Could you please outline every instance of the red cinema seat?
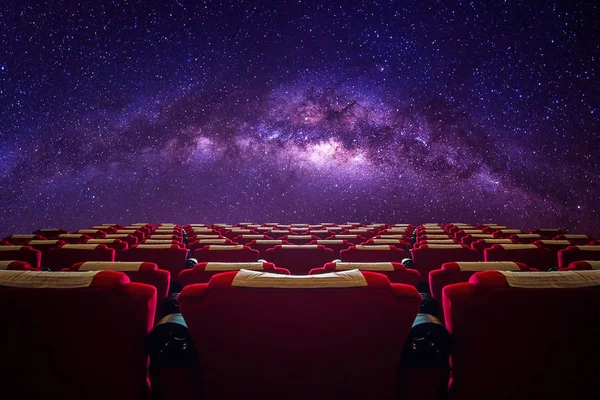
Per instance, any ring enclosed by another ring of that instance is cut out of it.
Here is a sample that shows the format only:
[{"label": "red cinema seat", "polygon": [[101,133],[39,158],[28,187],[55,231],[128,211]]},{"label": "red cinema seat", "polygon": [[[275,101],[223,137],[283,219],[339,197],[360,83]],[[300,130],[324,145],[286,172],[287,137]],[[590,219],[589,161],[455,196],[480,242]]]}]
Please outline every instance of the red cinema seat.
[{"label": "red cinema seat", "polygon": [[97,238],[95,239],[104,238],[107,234],[107,232],[102,230],[94,229],[81,229],[74,233],[79,234],[83,234],[88,236],[91,238]]},{"label": "red cinema seat", "polygon": [[437,301],[440,306],[440,316],[443,317],[443,311],[442,292],[444,287],[452,284],[468,282],[471,276],[478,272],[490,270],[515,271],[530,271],[530,269],[526,264],[514,262],[500,261],[502,262],[451,262],[442,264],[441,269],[432,270],[429,274],[429,283],[432,297]]},{"label": "red cinema seat", "polygon": [[539,234],[515,234],[508,237],[511,239],[516,243],[523,244],[532,244],[536,241],[542,240],[542,236]]},{"label": "red cinema seat", "polygon": [[600,392],[600,382],[594,360],[600,359],[600,347],[596,345],[600,332],[600,325],[594,317],[600,307],[600,271],[536,272],[487,271],[476,273],[469,282],[446,286],[442,291],[446,325],[452,336],[452,350],[451,354],[452,378],[449,390],[449,398],[467,400],[510,400],[589,398]]},{"label": "red cinema seat", "polygon": [[[115,232],[115,234],[127,235],[131,235],[135,237],[138,241],[142,241],[146,235],[141,230],[137,229],[120,229]],[[111,235],[107,235],[108,238]]]},{"label": "red cinema seat", "polygon": [[498,244],[484,250],[484,259],[486,262],[497,261],[511,261],[524,263],[530,267],[542,271],[546,271],[557,266],[557,260],[556,253],[548,249],[532,244]]},{"label": "red cinema seat", "polygon": [[342,234],[358,235],[364,238],[367,240],[376,236],[377,235],[377,231],[368,229],[360,228],[362,229],[350,229],[342,232]]},{"label": "red cinema seat", "polygon": [[323,267],[312,269],[309,273],[309,275],[346,271],[357,269],[361,271],[366,271],[379,273],[387,276],[391,283],[410,285],[416,287],[421,280],[421,276],[416,270],[408,269],[402,264],[397,262],[353,262],[333,261],[335,262],[326,263]]},{"label": "red cinema seat", "polygon": [[447,245],[443,244],[441,245],[423,245],[411,251],[415,269],[421,274],[422,282],[429,283],[429,273],[433,270],[440,269],[443,263],[461,261],[468,262],[483,261],[482,255],[476,251],[460,244],[451,244]]},{"label": "red cinema seat", "polygon": [[194,257],[199,262],[253,262],[258,261],[260,255],[259,251],[243,245],[208,245],[193,251]]},{"label": "red cinema seat", "polygon": [[269,248],[273,248],[277,245],[290,244],[290,243],[284,240],[278,239],[266,239],[264,240],[260,239],[258,240],[253,240],[248,246],[251,248],[259,251],[260,257],[261,259],[265,259],[267,254],[266,253]]},{"label": "red cinema seat", "polygon": [[365,242],[361,244],[368,245],[391,245],[397,248],[403,249],[407,253],[411,248],[410,243],[399,239],[388,239],[376,238],[372,238]]},{"label": "red cinema seat", "polygon": [[308,233],[308,234],[316,237],[318,241],[319,240],[325,240],[329,237],[332,236],[332,233],[324,229],[319,229],[321,230],[310,230]]},{"label": "red cinema seat", "polygon": [[495,239],[496,238],[508,238],[513,235],[516,234],[520,234],[525,233],[518,229],[497,229],[492,233]]},{"label": "red cinema seat", "polygon": [[450,234],[454,236],[453,237],[459,241],[464,237],[468,235],[476,235],[485,234],[479,229],[460,229],[453,233]]},{"label": "red cinema seat", "polygon": [[144,239],[141,243],[141,244],[150,245],[176,245],[183,248],[186,246],[180,241],[174,240],[148,239]]},{"label": "red cinema seat", "polygon": [[3,241],[9,244],[16,245],[26,245],[29,241],[34,240],[45,240],[44,236],[32,234],[14,234],[12,235],[7,237],[3,239]]},{"label": "red cinema seat", "polygon": [[352,244],[357,245],[366,241],[367,239],[364,237],[359,235],[353,234],[335,234],[329,237],[326,239],[331,240],[344,240]]},{"label": "red cinema seat", "polygon": [[556,228],[546,229],[541,228],[543,229],[535,229],[530,232],[533,234],[539,234],[541,235],[543,239],[551,239],[557,236],[566,233],[561,230]]},{"label": "red cinema seat", "polygon": [[483,254],[484,250],[498,244],[514,244],[514,241],[510,239],[480,239],[470,244],[470,247],[475,250]]},{"label": "red cinema seat", "polygon": [[6,260],[4,261],[0,261],[0,270],[38,270],[37,268],[32,268],[29,263],[22,261],[10,260]]},{"label": "red cinema seat", "polygon": [[118,239],[123,241],[127,243],[129,247],[133,246],[137,244],[138,244],[138,238],[130,234],[107,234],[105,238],[106,239]]},{"label": "red cinema seat", "polygon": [[273,239],[282,240],[285,236],[290,234],[290,231],[286,229],[287,230],[275,229],[274,229],[269,232],[269,236],[273,238]]},{"label": "red cinema seat", "polygon": [[144,283],[155,287],[157,291],[157,301],[159,302],[165,299],[169,291],[170,275],[168,271],[159,269],[155,263],[149,262],[115,262],[89,261],[74,264],[66,270],[73,271],[101,271],[106,270],[122,272],[128,276],[131,282]]},{"label": "red cinema seat", "polygon": [[453,239],[450,235],[443,233],[445,234],[422,234],[417,236],[416,241],[419,242],[429,240],[442,240]]},{"label": "red cinema seat", "polygon": [[245,235],[240,235],[233,238],[232,242],[243,245],[247,245],[254,240],[267,240],[272,239],[272,238],[264,234],[243,234]]},{"label": "red cinema seat", "polygon": [[469,246],[474,242],[478,240],[485,239],[494,239],[493,235],[491,234],[469,234],[465,236],[464,236],[460,239],[460,243]]},{"label": "red cinema seat", "polygon": [[45,228],[43,229],[39,229],[33,232],[34,234],[39,235],[47,239],[57,239],[59,234],[67,234],[68,232],[67,230],[61,229],[49,228]]},{"label": "red cinema seat", "polygon": [[199,239],[193,242],[188,245],[188,249],[193,252],[198,249],[200,249],[208,245],[234,245],[239,243],[234,242],[227,238],[219,238],[217,239]]},{"label": "red cinema seat", "polygon": [[[495,231],[503,229],[508,229],[508,227],[503,225],[477,225],[476,228],[480,229],[485,233],[493,234]],[[513,232],[516,233],[522,233],[520,232]]]},{"label": "red cinema seat", "polygon": [[125,242],[118,239],[90,239],[84,244],[103,244],[110,248],[115,249],[115,259],[119,257],[119,256],[124,250],[128,249],[128,244]]},{"label": "red cinema seat", "polygon": [[182,238],[180,235],[160,234],[152,234],[144,238],[144,242],[149,240],[152,241],[160,240],[161,241],[171,241],[182,242]]},{"label": "red cinema seat", "polygon": [[586,260],[588,261],[579,261],[571,262],[566,268],[562,268],[558,271],[579,270],[600,270],[600,261]]},{"label": "red cinema seat", "polygon": [[40,268],[41,264],[41,252],[29,246],[13,245],[0,245],[0,261],[23,261],[28,263],[31,267],[36,268]]},{"label": "red cinema seat", "polygon": [[222,235],[230,239],[232,239],[237,236],[239,236],[245,234],[258,234],[258,231],[251,229],[233,229],[231,230],[227,230],[223,232],[222,231]]},{"label": "red cinema seat", "polygon": [[561,240],[567,240],[571,241],[574,245],[586,245],[592,242],[594,239],[593,237],[583,234],[563,234],[555,237],[554,239]]},{"label": "red cinema seat", "polygon": [[225,272],[234,271],[238,271],[242,269],[258,271],[262,271],[279,274],[289,275],[291,273],[287,269],[277,268],[273,263],[262,261],[258,261],[254,262],[205,262],[196,264],[193,268],[183,270],[179,275],[179,281],[183,287],[193,284],[204,283],[208,283],[212,277],[214,275]]},{"label": "red cinema seat", "polygon": [[278,245],[273,248],[267,250],[266,255],[266,260],[273,263],[278,267],[288,269],[294,275],[307,275],[311,269],[323,266],[325,263],[333,261],[335,257],[333,250],[329,249],[322,245]]},{"label": "red cinema seat", "polygon": [[590,245],[586,246],[571,246],[558,252],[558,268],[565,268],[569,266],[572,262],[588,260],[592,261],[596,261],[600,260],[600,245]]},{"label": "red cinema seat", "polygon": [[175,282],[180,272],[185,268],[187,258],[188,250],[177,245],[152,245],[138,244],[122,252],[119,261],[138,262],[148,262],[155,263],[160,270],[164,270],[169,272],[171,281]]},{"label": "red cinema seat", "polygon": [[56,239],[61,240],[68,244],[82,244],[86,242],[87,240],[92,238],[93,237],[83,234],[60,234]]},{"label": "red cinema seat", "polygon": [[339,259],[341,251],[347,249],[353,245],[345,240],[331,240],[323,239],[321,240],[313,240],[308,244],[317,245],[322,245],[329,249],[333,250],[334,257]]},{"label": "red cinema seat", "polygon": [[156,289],[148,285],[132,283],[125,274],[113,271],[68,272],[0,271],[0,311],[5,329],[0,329],[0,343],[9,344],[3,349],[0,371],[3,398],[80,400],[84,399],[131,399],[150,400],[146,338],[152,327],[156,304]]},{"label": "red cinema seat", "polygon": [[544,239],[542,240],[538,240],[534,242],[533,243],[533,244],[547,248],[555,252],[565,249],[570,246],[574,246],[572,242],[567,240],[552,240]]},{"label": "red cinema seat", "polygon": [[42,259],[42,265],[48,254],[50,249],[63,246],[65,242],[60,240],[54,239],[45,239],[43,240],[33,240],[29,241],[26,245],[40,251]]},{"label": "red cinema seat", "polygon": [[458,244],[456,240],[454,239],[435,239],[431,240],[425,239],[415,243],[413,247],[416,248],[421,246],[422,245],[445,245]]},{"label": "red cinema seat", "polygon": [[198,350],[204,398],[241,399],[393,399],[398,389],[398,368],[406,339],[419,309],[420,296],[412,286],[391,284],[385,276],[375,273],[352,271],[299,277],[243,270],[218,274],[207,284],[192,285],[184,288],[178,300],[185,320]]},{"label": "red cinema seat", "polygon": [[75,263],[89,261],[104,261],[115,262],[115,250],[106,246],[105,244],[66,244],[62,246],[50,249],[46,258],[42,260],[42,266],[49,268],[54,271],[58,271],[65,268],[68,268]]},{"label": "red cinema seat", "polygon": [[406,256],[406,252],[402,249],[396,247],[392,245],[356,245],[340,252],[340,257],[341,261],[354,262],[401,262]]},{"label": "red cinema seat", "polygon": [[303,245],[308,244],[314,240],[317,240],[317,237],[309,235],[287,235],[283,237],[283,240],[285,240],[294,245]]}]

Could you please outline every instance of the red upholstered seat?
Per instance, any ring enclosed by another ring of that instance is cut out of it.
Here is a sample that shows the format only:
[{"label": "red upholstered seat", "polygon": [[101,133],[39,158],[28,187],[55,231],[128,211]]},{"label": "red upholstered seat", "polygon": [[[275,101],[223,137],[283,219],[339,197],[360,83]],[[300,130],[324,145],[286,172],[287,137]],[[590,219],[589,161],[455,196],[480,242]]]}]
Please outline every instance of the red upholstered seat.
[{"label": "red upholstered seat", "polygon": [[6,261],[0,261],[0,270],[39,270],[36,268],[32,268],[29,263],[22,261],[8,260],[4,260]]},{"label": "red upholstered seat", "polygon": [[356,245],[340,252],[340,258],[342,261],[353,262],[401,262],[406,257],[406,253],[403,249],[390,245]]},{"label": "red upholstered seat", "polygon": [[596,345],[600,332],[600,325],[595,317],[600,306],[600,271],[538,272],[512,272],[487,271],[476,273],[469,282],[446,286],[443,291],[446,325],[452,336],[452,378],[449,398],[466,400],[582,399],[594,398],[600,391],[600,381],[594,361],[600,359],[600,347]]},{"label": "red upholstered seat", "polygon": [[138,244],[138,238],[130,234],[122,233],[115,234],[117,233],[113,234],[107,234],[105,238],[106,239],[118,239],[123,241],[127,243],[129,247]]},{"label": "red upholstered seat", "polygon": [[81,229],[74,233],[79,234],[84,234],[90,237],[91,238],[97,238],[95,239],[103,238],[106,236],[107,232],[103,230],[95,229]]},{"label": "red upholstered seat", "polygon": [[13,234],[3,239],[3,241],[7,243],[7,244],[18,245],[27,245],[28,242],[32,240],[44,240],[44,237],[40,235],[30,234]]},{"label": "red upholstered seat", "polygon": [[259,251],[253,249],[248,246],[240,245],[208,245],[198,249],[193,252],[194,257],[199,262],[251,262],[258,261],[260,255]]},{"label": "red upholstered seat", "polygon": [[115,250],[115,259],[120,255],[120,253],[128,248],[128,244],[120,239],[90,239],[84,244],[105,244],[106,246]]},{"label": "red upholstered seat", "polygon": [[541,239],[543,240],[538,240],[533,242],[535,245],[547,248],[555,252],[557,252],[573,245],[574,244],[570,241],[566,240],[561,240]]},{"label": "red upholstered seat", "polygon": [[324,229],[320,229],[318,230],[311,230],[307,233],[310,235],[314,236],[318,238],[317,240],[324,240],[333,235],[332,234],[330,231]]},{"label": "red upholstered seat", "polygon": [[346,271],[356,269],[363,271],[375,272],[387,276],[391,283],[406,284],[416,287],[422,279],[418,271],[411,269],[407,269],[403,264],[396,262],[375,262],[371,263],[363,262],[351,262],[335,261],[330,263],[326,263],[324,267],[312,269],[309,273],[309,275]]},{"label": "red upholstered seat", "polygon": [[333,250],[329,249],[322,245],[276,245],[275,247],[267,250],[266,255],[266,260],[273,263],[278,267],[288,269],[293,275],[307,275],[311,269],[323,266],[325,263],[333,261],[335,257]]},{"label": "red upholstered seat", "polygon": [[227,238],[222,237],[220,238],[212,238],[208,239],[202,238],[196,240],[196,241],[189,243],[188,248],[193,253],[195,250],[200,249],[208,245],[234,245],[238,243],[231,240]]},{"label": "red upholstered seat", "polygon": [[303,245],[308,244],[314,240],[318,240],[316,236],[308,235],[285,235],[282,239],[287,241],[291,244],[296,245]]},{"label": "red upholstered seat", "polygon": [[69,231],[63,229],[47,228],[42,228],[44,229],[39,229],[33,232],[34,234],[39,235],[47,239],[57,239],[59,234],[67,234],[68,232]]},{"label": "red upholstered seat", "polygon": [[68,244],[82,244],[86,242],[87,240],[92,238],[93,237],[83,234],[61,234],[59,235],[58,235],[57,239],[61,240]]},{"label": "red upholstered seat", "polygon": [[492,234],[467,234],[460,239],[460,243],[469,246],[473,243],[478,240],[485,239],[494,239]]},{"label": "red upholstered seat", "polygon": [[340,239],[336,240],[318,239],[320,240],[313,240],[308,244],[317,245],[322,245],[329,249],[333,250],[335,259],[340,257],[340,251],[344,250],[352,246],[352,244],[345,240]]},{"label": "red upholstered seat", "polygon": [[493,232],[494,239],[495,238],[508,238],[513,235],[516,234],[521,234],[525,233],[518,229],[498,229]]},{"label": "red upholstered seat", "polygon": [[360,244],[367,245],[392,245],[397,248],[402,249],[407,253],[411,248],[410,243],[406,241],[398,239],[391,239],[379,238],[375,237],[370,239],[367,241]]},{"label": "red upholstered seat", "polygon": [[254,240],[267,240],[272,239],[271,237],[265,234],[245,234],[243,235],[239,235],[233,238],[232,241],[238,244],[247,245]]},{"label": "red upholstered seat", "polygon": [[600,261],[588,260],[584,261],[576,261],[572,262],[565,268],[561,268],[560,271],[573,270],[600,270]]},{"label": "red upholstered seat", "polygon": [[46,258],[41,261],[43,261],[42,265],[54,271],[58,271],[65,268],[68,268],[75,263],[89,261],[107,261],[111,262],[115,261],[115,250],[106,246],[105,244],[66,244],[62,246],[50,249]]},{"label": "red upholstered seat", "polygon": [[148,285],[131,283],[125,274],[113,271],[89,272],[60,272],[0,271],[0,311],[3,327],[0,331],[0,342],[5,344],[0,365],[3,398],[80,400],[85,399],[150,399],[146,337],[152,326],[156,304],[156,289]]},{"label": "red upholstered seat", "polygon": [[512,239],[515,243],[526,244],[531,244],[544,238],[539,234],[526,234],[523,233],[519,234],[510,235],[508,239]]},{"label": "red upholstered seat", "polygon": [[187,258],[187,249],[174,245],[149,245],[139,244],[128,249],[122,252],[121,256],[119,261],[130,261],[151,262],[156,264],[159,269],[169,271],[171,282],[175,282],[180,271],[184,269]]},{"label": "red upholstered seat", "polygon": [[429,271],[440,269],[443,264],[448,262],[463,261],[482,261],[483,257],[480,253],[463,245],[458,244],[442,245],[431,245],[427,244],[411,250],[415,269],[421,274],[422,282],[429,282]]},{"label": "red upholstered seat", "polygon": [[326,238],[329,240],[344,240],[352,244],[356,245],[364,242],[368,239],[360,235],[354,234],[334,234]]},{"label": "red upholstered seat", "polygon": [[429,283],[432,297],[437,301],[440,306],[440,315],[443,319],[443,314],[442,291],[444,287],[452,284],[468,282],[471,276],[477,272],[489,270],[524,271],[530,271],[530,269],[526,264],[515,262],[508,262],[503,261],[499,262],[454,262],[444,263],[440,269],[433,270],[429,274]]},{"label": "red upholstered seat", "polygon": [[549,229],[545,228],[541,228],[539,229],[535,229],[530,232],[534,234],[539,234],[541,235],[543,239],[551,239],[557,236],[566,233],[561,230],[562,229],[552,228]]},{"label": "red upholstered seat", "polygon": [[554,238],[554,239],[561,240],[567,240],[571,241],[574,245],[586,245],[592,242],[594,239],[593,237],[583,234],[562,234],[555,237]]},{"label": "red upholstered seat", "polygon": [[351,271],[335,274],[304,276],[288,276],[241,270],[237,272],[227,272],[214,276],[208,284],[191,285],[184,288],[178,300],[182,312],[198,350],[204,398],[247,399],[393,399],[397,390],[397,374],[405,341],[419,308],[420,296],[412,286],[391,284],[385,276],[375,273]]},{"label": "red upholstered seat", "polygon": [[492,247],[497,244],[514,244],[515,242],[511,239],[479,239],[471,243],[470,247],[475,250],[483,254],[484,250]]},{"label": "red upholstered seat", "polygon": [[276,245],[291,244],[285,240],[279,239],[260,239],[258,240],[253,240],[248,246],[251,248],[259,251],[259,255],[261,259],[265,259],[267,255],[266,251],[270,248],[274,248]]},{"label": "red upholstered seat", "polygon": [[589,245],[587,246],[570,246],[565,249],[558,252],[558,267],[563,268],[568,267],[570,263],[576,261],[591,260],[595,261],[600,260],[600,245]]},{"label": "red upholstered seat", "polygon": [[230,271],[238,271],[242,269],[262,271],[279,274],[289,275],[290,271],[286,269],[276,267],[273,263],[261,261],[254,262],[231,262],[227,263],[219,262],[205,262],[196,264],[193,268],[183,270],[179,275],[179,281],[182,287],[193,284],[204,283],[208,283],[213,275]]},{"label": "red upholstered seat", "polygon": [[102,262],[89,261],[74,264],[66,270],[73,271],[101,271],[106,270],[123,272],[128,276],[131,282],[143,283],[155,287],[157,291],[157,301],[159,302],[166,298],[169,290],[170,279],[170,275],[168,271],[159,269],[155,263],[149,262]]},{"label": "red upholstered seat", "polygon": [[488,262],[493,261],[510,261],[526,263],[529,267],[544,271],[557,266],[557,260],[556,253],[548,249],[532,244],[497,244],[489,248],[484,250],[484,260]]},{"label": "red upholstered seat", "polygon": [[31,267],[36,268],[40,268],[41,264],[41,252],[29,246],[15,245],[0,245],[0,261],[23,261],[28,263]]}]

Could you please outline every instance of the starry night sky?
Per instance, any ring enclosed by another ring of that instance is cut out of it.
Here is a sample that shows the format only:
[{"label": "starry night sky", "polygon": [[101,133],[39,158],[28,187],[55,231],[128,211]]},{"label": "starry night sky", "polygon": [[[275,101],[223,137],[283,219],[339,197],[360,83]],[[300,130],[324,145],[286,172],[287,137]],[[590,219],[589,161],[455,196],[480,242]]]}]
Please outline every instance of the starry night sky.
[{"label": "starry night sky", "polygon": [[518,228],[561,227],[573,233],[600,234],[600,5],[596,2],[511,1],[285,2],[196,2],[181,0],[155,5],[145,1],[125,2],[3,2],[0,13],[0,237],[44,227],[82,228],[101,223],[166,222],[186,223],[251,221],[288,223],[303,222],[495,222]]}]

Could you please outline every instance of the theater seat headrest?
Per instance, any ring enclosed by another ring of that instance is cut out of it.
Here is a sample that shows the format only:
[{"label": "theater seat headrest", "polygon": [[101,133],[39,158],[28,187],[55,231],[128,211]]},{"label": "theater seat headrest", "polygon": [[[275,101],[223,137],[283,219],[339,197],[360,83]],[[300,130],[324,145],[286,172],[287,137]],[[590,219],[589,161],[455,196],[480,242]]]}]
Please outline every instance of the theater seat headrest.
[{"label": "theater seat headrest", "polygon": [[244,245],[209,245],[207,250],[214,251],[237,251],[242,250],[244,249]]},{"label": "theater seat headrest", "polygon": [[504,275],[509,286],[519,288],[578,288],[596,286],[600,286],[600,271],[590,270],[592,271],[572,271],[550,272],[517,272],[499,271]]},{"label": "theater seat headrest", "polygon": [[259,234],[244,234],[240,236],[245,239],[257,239],[264,238],[265,235]]},{"label": "theater seat headrest", "polygon": [[28,245],[55,245],[59,243],[59,242],[62,243],[62,241],[56,240],[30,240],[28,243]]},{"label": "theater seat headrest", "polygon": [[484,243],[491,244],[513,244],[514,242],[510,239],[484,239],[482,240]]},{"label": "theater seat headrest", "polygon": [[87,240],[86,244],[108,244],[122,242],[118,239],[91,239]]},{"label": "theater seat headrest", "polygon": [[588,239],[589,237],[588,235],[582,234],[563,234],[565,235],[561,235],[566,239]]},{"label": "theater seat headrest", "polygon": [[362,251],[372,251],[370,250],[377,251],[391,251],[393,246],[387,245],[357,245],[353,247],[357,250]]},{"label": "theater seat headrest", "polygon": [[27,247],[26,246],[22,246],[4,245],[0,245],[0,251],[17,251]]},{"label": "theater seat headrest", "polygon": [[284,288],[291,289],[314,288],[334,288],[363,287],[367,286],[367,281],[359,270],[354,270],[339,272],[314,275],[284,275],[246,270],[243,269],[238,272],[233,280],[231,285],[237,287],[268,288]]},{"label": "theater seat headrest", "polygon": [[585,251],[600,251],[600,245],[589,245],[585,246],[573,246],[580,250]]},{"label": "theater seat headrest", "polygon": [[106,248],[106,246],[101,244],[66,244],[61,247],[61,249],[83,250],[95,250],[101,248]]},{"label": "theater seat headrest", "polygon": [[9,238],[18,239],[32,239],[36,237],[38,235],[32,234],[14,234],[10,236],[9,237]]},{"label": "theater seat headrest", "polygon": [[392,262],[335,262],[335,270],[340,270],[342,271],[359,269],[357,270],[378,271],[393,271],[395,270],[394,266]]},{"label": "theater seat headrest", "polygon": [[175,244],[138,244],[133,247],[133,248],[142,249],[162,249],[179,248],[179,246]]},{"label": "theater seat headrest", "polygon": [[21,267],[18,269],[22,269],[30,266],[28,263],[16,260],[0,260],[0,270],[7,270],[11,265],[12,264],[14,270],[15,265],[16,266]]},{"label": "theater seat headrest", "polygon": [[[470,237],[474,238],[485,239],[493,239],[493,235],[491,234],[470,234]],[[497,239],[500,240],[504,240],[502,239]]]},{"label": "theater seat headrest", "polygon": [[52,288],[61,289],[91,287],[108,287],[125,284],[130,282],[128,277],[122,273],[111,271],[69,272],[50,272],[28,271],[14,271],[0,271],[0,286],[24,288]]},{"label": "theater seat headrest", "polygon": [[321,240],[316,240],[316,243],[319,244],[325,245],[330,244],[344,244],[344,240],[328,239],[323,239]]},{"label": "theater seat headrest", "polygon": [[318,249],[319,247],[319,245],[309,245],[311,244],[305,245],[294,245],[292,244],[288,245],[284,244],[280,246],[283,249]]},{"label": "theater seat headrest", "polygon": [[[499,262],[457,262],[455,263],[461,271],[467,272],[478,271],[494,270],[505,271],[520,271],[521,269],[517,263],[505,261]],[[446,269],[443,264],[441,269]]]},{"label": "theater seat headrest", "polygon": [[539,247],[533,244],[498,244],[493,247],[497,246],[505,250],[515,250],[534,249],[539,249]]},{"label": "theater seat headrest", "polygon": [[455,249],[466,248],[466,247],[460,244],[426,244],[421,246],[423,249],[423,247],[431,249]]},{"label": "theater seat headrest", "polygon": [[205,263],[204,270],[207,271],[229,271],[245,269],[246,270],[264,270],[264,263],[261,261],[257,262],[209,262]]},{"label": "theater seat headrest", "polygon": [[256,244],[273,244],[275,245],[284,243],[283,242],[283,240],[275,239],[265,239],[261,240],[254,240],[253,242]]},{"label": "theater seat headrest", "polygon": [[570,245],[571,243],[570,241],[566,240],[539,240],[538,242],[544,245],[552,244],[561,245]]},{"label": "theater seat headrest", "polygon": [[61,234],[57,236],[59,237],[57,238],[61,239],[72,238],[76,239],[84,237],[84,235],[82,234]]},{"label": "theater seat headrest", "polygon": [[125,272],[132,271],[140,271],[143,266],[145,270],[152,269],[157,269],[157,265],[153,263],[143,262],[107,262],[90,261],[79,264],[79,271],[95,271],[108,270]]}]

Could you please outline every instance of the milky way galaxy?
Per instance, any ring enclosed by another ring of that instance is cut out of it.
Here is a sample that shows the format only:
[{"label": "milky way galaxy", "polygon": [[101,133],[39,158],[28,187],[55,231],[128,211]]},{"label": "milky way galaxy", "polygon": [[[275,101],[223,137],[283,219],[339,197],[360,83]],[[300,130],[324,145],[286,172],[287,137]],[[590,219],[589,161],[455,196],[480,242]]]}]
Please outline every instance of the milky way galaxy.
[{"label": "milky way galaxy", "polygon": [[101,223],[146,221],[186,223],[251,221],[289,223],[357,220],[364,222],[494,222],[519,228],[560,227],[574,233],[600,234],[600,138],[600,7],[593,2],[416,2],[308,2],[196,2],[182,0],[155,5],[81,4],[67,7],[56,1],[35,5],[18,1],[0,10],[0,214],[0,235],[29,232],[40,227],[82,228]]}]

